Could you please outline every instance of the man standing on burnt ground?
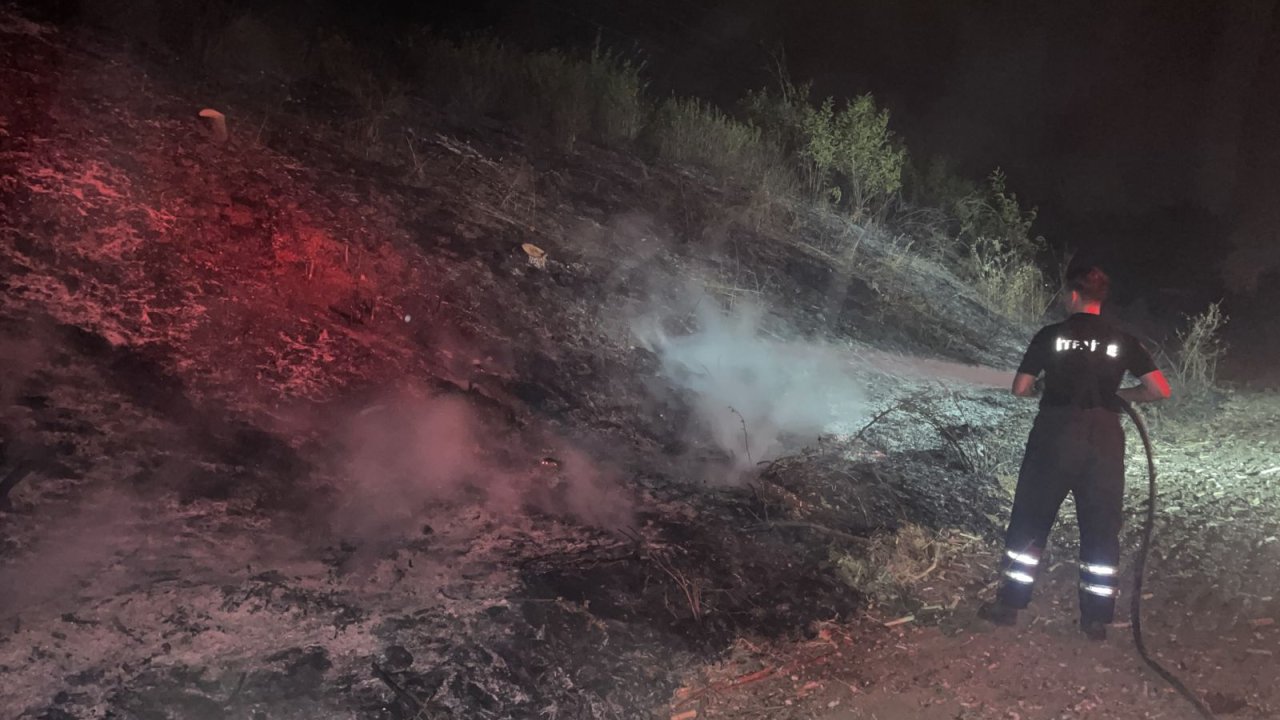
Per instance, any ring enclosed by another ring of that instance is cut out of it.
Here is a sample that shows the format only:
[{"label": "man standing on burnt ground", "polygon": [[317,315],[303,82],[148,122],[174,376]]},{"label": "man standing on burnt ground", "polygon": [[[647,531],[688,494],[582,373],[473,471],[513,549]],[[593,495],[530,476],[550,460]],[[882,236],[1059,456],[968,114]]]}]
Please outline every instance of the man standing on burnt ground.
[{"label": "man standing on burnt ground", "polygon": [[[996,601],[983,604],[978,616],[999,625],[1015,625],[1018,611],[1028,605],[1052,525],[1068,492],[1075,498],[1080,536],[1080,599],[1081,628],[1090,639],[1105,640],[1107,625],[1113,621],[1118,589],[1119,533],[1121,528],[1124,479],[1124,434],[1120,423],[1121,399],[1133,403],[1169,398],[1170,387],[1148,353],[1136,339],[1099,316],[1109,288],[1109,278],[1095,266],[1069,273],[1063,299],[1070,316],[1063,322],[1044,327],[1034,337],[1014,378],[1012,392],[1021,397],[1034,397],[1037,378],[1044,373],[1040,409],[1030,433],[1017,484],[1002,565],[1002,580]],[[1120,389],[1126,371],[1139,380],[1141,385]]]}]

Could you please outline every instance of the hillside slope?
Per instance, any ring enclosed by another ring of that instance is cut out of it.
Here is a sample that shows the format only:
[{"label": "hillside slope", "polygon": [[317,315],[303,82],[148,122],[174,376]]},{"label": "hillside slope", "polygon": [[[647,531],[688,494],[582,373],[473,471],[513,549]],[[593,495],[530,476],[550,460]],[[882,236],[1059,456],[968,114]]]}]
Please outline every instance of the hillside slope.
[{"label": "hillside slope", "polygon": [[[1016,332],[977,305],[949,276],[903,273],[899,289],[833,265],[822,251],[836,221],[815,216],[792,239],[756,232],[720,209],[736,205],[695,174],[597,150],[541,160],[495,128],[464,139],[439,133],[421,143],[415,176],[351,156],[320,127],[283,115],[263,143],[252,140],[231,106],[232,142],[213,144],[193,120],[202,103],[180,81],[117,50],[7,15],[3,56],[6,182],[3,225],[4,329],[9,360],[24,365],[6,381],[8,455],[39,468],[15,490],[4,527],[9,566],[8,612],[20,630],[4,640],[7,667],[25,666],[3,701],[19,711],[200,715],[226,700],[297,718],[396,705],[368,665],[378,657],[411,691],[468,716],[527,716],[559,707],[567,717],[660,704],[679,669],[742,633],[801,634],[811,618],[847,615],[858,599],[828,571],[825,546],[797,543],[790,533],[741,533],[769,511],[759,493],[703,486],[732,462],[694,418],[693,402],[634,332],[642,319],[679,331],[702,298],[766,309],[757,334],[844,349],[851,382],[866,385],[883,372],[857,358],[853,342],[936,352],[965,360],[1008,361]],[[840,459],[868,513],[823,521],[863,536],[903,519],[989,529],[995,486],[987,486],[985,509],[947,500],[930,485],[983,487],[978,475],[945,478],[944,468],[903,455],[899,486],[883,484],[892,467]],[[694,576],[706,588],[737,588],[700,606],[676,599]],[[873,236],[852,268],[888,265]],[[545,267],[533,265],[524,242],[546,250]],[[18,658],[50,642],[61,650]]]},{"label": "hillside slope", "polygon": [[[912,258],[889,236],[806,210],[792,224],[750,214],[742,192],[692,171],[585,146],[568,156],[539,151],[495,126],[417,128],[412,166],[365,159],[324,111],[265,94],[200,85],[103,41],[0,13],[0,338],[3,471],[11,507],[0,515],[1,715],[32,718],[641,717],[664,711],[681,683],[748,642],[784,644],[822,636],[822,622],[861,626],[864,611],[948,624],[991,577],[979,558],[998,530],[1016,443],[1031,409],[987,388],[1003,383],[1025,333],[987,310],[946,270]],[[213,143],[194,118],[207,105],[229,114],[231,141]],[[903,592],[881,577],[896,562],[932,587]],[[858,647],[891,643],[876,624]],[[920,537],[916,556],[895,538]]]}]

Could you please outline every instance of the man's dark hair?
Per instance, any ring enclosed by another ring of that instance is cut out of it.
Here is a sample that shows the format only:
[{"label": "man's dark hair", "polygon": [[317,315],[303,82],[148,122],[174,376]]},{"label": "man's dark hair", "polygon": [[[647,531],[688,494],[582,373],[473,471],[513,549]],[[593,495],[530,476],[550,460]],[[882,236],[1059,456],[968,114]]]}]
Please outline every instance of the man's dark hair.
[{"label": "man's dark hair", "polygon": [[1102,270],[1095,266],[1089,266],[1072,270],[1066,277],[1067,288],[1076,292],[1084,299],[1093,302],[1105,302],[1109,293],[1110,279]]}]

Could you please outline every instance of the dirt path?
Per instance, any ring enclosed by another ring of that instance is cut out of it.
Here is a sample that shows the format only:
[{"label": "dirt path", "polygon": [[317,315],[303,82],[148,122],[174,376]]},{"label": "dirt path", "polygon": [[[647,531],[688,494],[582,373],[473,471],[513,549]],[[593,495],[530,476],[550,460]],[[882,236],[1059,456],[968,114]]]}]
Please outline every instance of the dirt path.
[{"label": "dirt path", "polygon": [[[1130,638],[1127,597],[1122,596],[1120,619],[1104,643],[1089,643],[1076,629],[1074,512],[1069,503],[1054,532],[1048,570],[1018,628],[992,628],[973,617],[978,600],[991,595],[996,548],[989,545],[952,558],[912,589],[953,598],[955,611],[923,626],[917,619],[886,628],[895,618],[872,606],[859,624],[818,628],[816,640],[793,646],[741,647],[731,659],[690,685],[684,697],[718,685],[722,689],[683,701],[677,692],[672,716],[697,710],[697,717],[822,718],[826,720],[1124,718],[1194,719],[1198,714],[1141,663]],[[1158,659],[1196,689],[1222,717],[1271,718],[1280,716],[1280,564],[1279,518],[1280,443],[1277,428],[1280,399],[1271,394],[1234,397],[1217,417],[1198,423],[1155,422],[1161,477],[1158,527],[1146,584],[1144,626],[1147,643]],[[1123,588],[1131,587],[1132,563],[1145,484],[1137,482],[1143,469],[1135,432],[1130,450]],[[947,584],[948,565],[984,565],[986,582]]]}]

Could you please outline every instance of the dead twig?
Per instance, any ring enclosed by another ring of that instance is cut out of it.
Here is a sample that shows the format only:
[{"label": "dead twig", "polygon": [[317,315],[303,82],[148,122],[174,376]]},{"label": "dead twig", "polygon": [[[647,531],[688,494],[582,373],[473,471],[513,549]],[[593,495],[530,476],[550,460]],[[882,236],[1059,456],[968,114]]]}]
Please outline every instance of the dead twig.
[{"label": "dead twig", "polygon": [[422,181],[425,176],[425,160],[420,158],[414,147],[412,135],[406,134],[405,139],[409,150],[411,163],[413,170],[413,178],[418,181]]},{"label": "dead twig", "polygon": [[685,598],[693,617],[696,621],[701,622],[704,612],[702,597],[703,588],[701,579],[691,578],[682,571],[674,566],[669,560],[660,554],[655,553],[650,555],[650,559],[666,574],[670,577],[681,591]]},{"label": "dead twig", "polygon": [[751,684],[778,675],[788,675],[799,669],[812,665],[836,655],[837,651],[833,650],[814,657],[793,662],[782,666],[766,668],[742,675],[731,680],[714,683],[699,690],[691,692],[674,704],[674,708],[678,708],[708,694],[717,693]]},{"label": "dead twig", "polygon": [[391,689],[396,696],[413,712],[412,720],[425,720],[431,717],[428,713],[420,700],[401,685],[374,661],[372,667],[373,674]]},{"label": "dead twig", "polygon": [[912,412],[928,423],[943,440],[957,455],[963,468],[968,472],[972,473],[977,471],[976,465],[962,446],[952,430],[947,427],[936,406],[916,402],[916,397],[910,397]]},{"label": "dead twig", "polygon": [[714,683],[697,691],[689,693],[678,701],[674,707],[678,708],[692,701],[709,694],[717,693],[751,684],[774,676],[779,668],[771,667],[742,675],[731,680]]},{"label": "dead twig", "polygon": [[[802,452],[781,456],[769,461],[762,460],[758,462],[756,466],[764,466],[764,470],[760,471],[762,475],[770,472],[774,467],[786,462],[808,457],[814,452],[810,449],[806,447]],[[822,442],[820,437],[819,442]]]},{"label": "dead twig", "polygon": [[939,549],[936,540],[931,546],[932,563],[922,572],[914,575],[909,578],[910,582],[914,583],[922,580],[934,571],[938,566],[941,553]]},{"label": "dead twig", "polygon": [[638,530],[630,526],[623,526],[616,529],[617,532],[638,547],[645,547],[648,543]]},{"label": "dead twig", "polygon": [[856,433],[854,437],[855,441],[860,440],[867,431],[892,411],[899,409],[908,403],[913,398],[907,397],[887,407],[877,414]]}]

